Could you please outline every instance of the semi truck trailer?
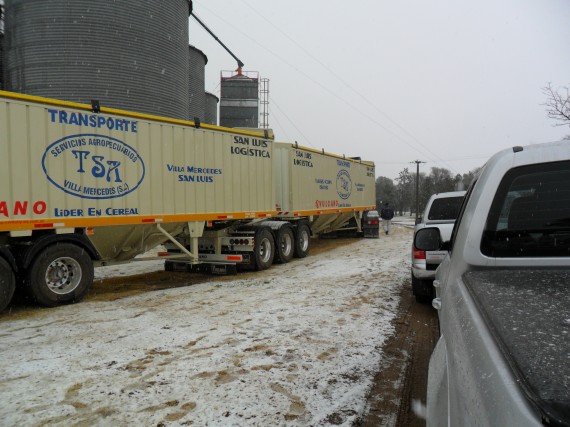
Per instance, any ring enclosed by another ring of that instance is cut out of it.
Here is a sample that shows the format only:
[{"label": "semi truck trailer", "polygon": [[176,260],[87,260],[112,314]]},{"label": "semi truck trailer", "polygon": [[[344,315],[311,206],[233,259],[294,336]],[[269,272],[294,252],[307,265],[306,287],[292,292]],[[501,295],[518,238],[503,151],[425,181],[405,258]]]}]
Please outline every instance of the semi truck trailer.
[{"label": "semi truck trailer", "polygon": [[127,262],[161,244],[165,245],[166,268],[205,266],[212,272],[232,271],[239,266],[260,270],[268,268],[275,262],[287,263],[291,258],[308,256],[311,236],[341,228],[353,217],[360,223],[363,212],[375,208],[375,170],[374,163],[287,143],[275,142],[271,131],[227,128],[101,107],[96,100],[89,105],[0,91],[0,311],[8,305],[17,286],[39,305],[54,306],[79,301],[89,292],[96,266]]}]

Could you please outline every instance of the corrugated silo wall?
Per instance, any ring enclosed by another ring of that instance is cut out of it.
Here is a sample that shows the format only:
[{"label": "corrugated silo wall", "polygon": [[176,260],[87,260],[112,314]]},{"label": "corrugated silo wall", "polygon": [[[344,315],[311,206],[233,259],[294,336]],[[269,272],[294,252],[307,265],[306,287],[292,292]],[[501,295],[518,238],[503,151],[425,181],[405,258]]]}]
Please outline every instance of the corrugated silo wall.
[{"label": "corrugated silo wall", "polygon": [[4,34],[0,33],[0,90],[2,90],[4,89],[3,80],[3,35]]},{"label": "corrugated silo wall", "polygon": [[259,108],[258,101],[258,84],[259,80],[256,78],[250,78],[243,75],[238,75],[228,78],[223,78],[221,82],[220,121],[220,126],[231,127],[245,127],[258,128],[258,123]]},{"label": "corrugated silo wall", "polygon": [[218,117],[217,111],[218,107],[218,103],[219,101],[218,97],[211,93],[205,91],[205,102],[206,100],[205,117],[204,122],[213,125],[217,125]]},{"label": "corrugated silo wall", "polygon": [[97,99],[104,106],[182,119],[188,118],[188,21],[190,5],[188,0],[96,0],[5,0],[5,88],[11,91],[84,103]]},{"label": "corrugated silo wall", "polygon": [[0,90],[4,89],[3,82],[3,47],[4,21],[4,7],[3,0],[0,0]]},{"label": "corrugated silo wall", "polygon": [[205,90],[205,66],[207,62],[207,56],[201,51],[193,46],[189,46],[189,114],[188,119],[194,121],[194,117],[198,117],[200,121],[205,122],[205,111],[206,107]]}]

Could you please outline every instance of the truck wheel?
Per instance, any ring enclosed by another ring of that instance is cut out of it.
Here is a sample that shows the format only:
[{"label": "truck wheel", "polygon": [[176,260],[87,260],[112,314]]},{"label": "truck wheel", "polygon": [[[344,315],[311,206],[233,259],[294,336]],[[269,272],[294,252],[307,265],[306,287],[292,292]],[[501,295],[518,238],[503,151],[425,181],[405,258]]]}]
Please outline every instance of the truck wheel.
[{"label": "truck wheel", "polygon": [[10,265],[4,258],[0,258],[0,312],[2,312],[8,305],[12,299],[15,289],[15,278],[14,273]]},{"label": "truck wheel", "polygon": [[303,258],[307,256],[309,252],[310,244],[310,230],[307,224],[301,223],[297,228],[297,232],[295,238],[295,256],[299,258]]},{"label": "truck wheel", "polygon": [[276,237],[276,255],[278,262],[282,263],[286,263],[290,261],[293,257],[294,253],[294,245],[295,239],[293,231],[290,226],[284,225],[277,230]]},{"label": "truck wheel", "polygon": [[274,242],[272,234],[270,230],[266,228],[260,228],[255,235],[255,246],[254,251],[255,265],[257,270],[264,270],[269,268],[273,263],[275,248]]},{"label": "truck wheel", "polygon": [[88,253],[77,245],[62,243],[46,247],[34,260],[28,270],[25,285],[30,296],[39,304],[50,307],[80,301],[87,293],[93,281],[94,273],[93,263]]},{"label": "truck wheel", "polygon": [[431,280],[427,280],[417,279],[412,273],[412,288],[415,298],[418,303],[430,304],[434,296],[433,288]]}]

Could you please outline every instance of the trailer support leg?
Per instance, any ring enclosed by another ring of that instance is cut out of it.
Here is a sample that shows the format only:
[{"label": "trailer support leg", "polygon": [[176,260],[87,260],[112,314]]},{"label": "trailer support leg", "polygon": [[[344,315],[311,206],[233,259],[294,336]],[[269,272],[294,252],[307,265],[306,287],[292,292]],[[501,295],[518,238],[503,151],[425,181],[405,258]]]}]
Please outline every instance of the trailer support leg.
[{"label": "trailer support leg", "polygon": [[162,228],[160,224],[156,224],[158,230],[165,236],[179,249],[184,253],[190,257],[193,263],[198,262],[199,255],[198,254],[198,239],[202,234],[204,226],[204,222],[189,222],[188,225],[189,234],[192,240],[191,245],[192,252],[190,251],[176,240],[172,235]]},{"label": "trailer support leg", "polygon": [[195,253],[195,260],[198,261],[199,243],[199,238],[203,236],[203,234],[205,223],[204,221],[195,221],[193,222],[188,222],[188,232],[191,239],[190,245],[191,253]]},{"label": "trailer support leg", "polygon": [[362,222],[363,212],[361,211],[357,211],[359,212],[354,212],[354,216],[357,226],[357,232],[360,233],[362,232]]}]

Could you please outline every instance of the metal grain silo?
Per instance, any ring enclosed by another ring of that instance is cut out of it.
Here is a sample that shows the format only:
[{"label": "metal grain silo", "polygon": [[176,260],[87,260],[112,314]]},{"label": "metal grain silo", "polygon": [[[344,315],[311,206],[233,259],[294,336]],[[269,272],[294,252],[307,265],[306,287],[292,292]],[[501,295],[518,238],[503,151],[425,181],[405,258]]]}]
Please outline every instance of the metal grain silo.
[{"label": "metal grain silo", "polygon": [[239,127],[258,128],[259,103],[259,97],[258,93],[259,81],[258,73],[254,72],[243,72],[240,71],[236,74],[226,78],[222,72],[221,83],[220,118],[220,126],[231,127]]},{"label": "metal grain silo", "polygon": [[85,103],[97,98],[104,106],[183,119],[188,119],[188,18],[190,10],[189,0],[10,0],[5,0],[5,88],[11,91]]},{"label": "metal grain silo", "polygon": [[205,92],[205,115],[204,122],[213,125],[217,125],[218,117],[217,111],[218,107],[219,98],[215,95],[209,92]]},{"label": "metal grain silo", "polygon": [[4,89],[3,80],[3,35],[0,31],[0,90]]},{"label": "metal grain silo", "polygon": [[188,58],[189,62],[189,113],[188,120],[194,121],[195,116],[201,121],[205,121],[205,110],[206,106],[205,93],[205,66],[207,63],[207,57],[202,51],[190,45]]},{"label": "metal grain silo", "polygon": [[4,89],[3,82],[3,55],[4,23],[4,7],[3,0],[0,0],[0,89]]}]

